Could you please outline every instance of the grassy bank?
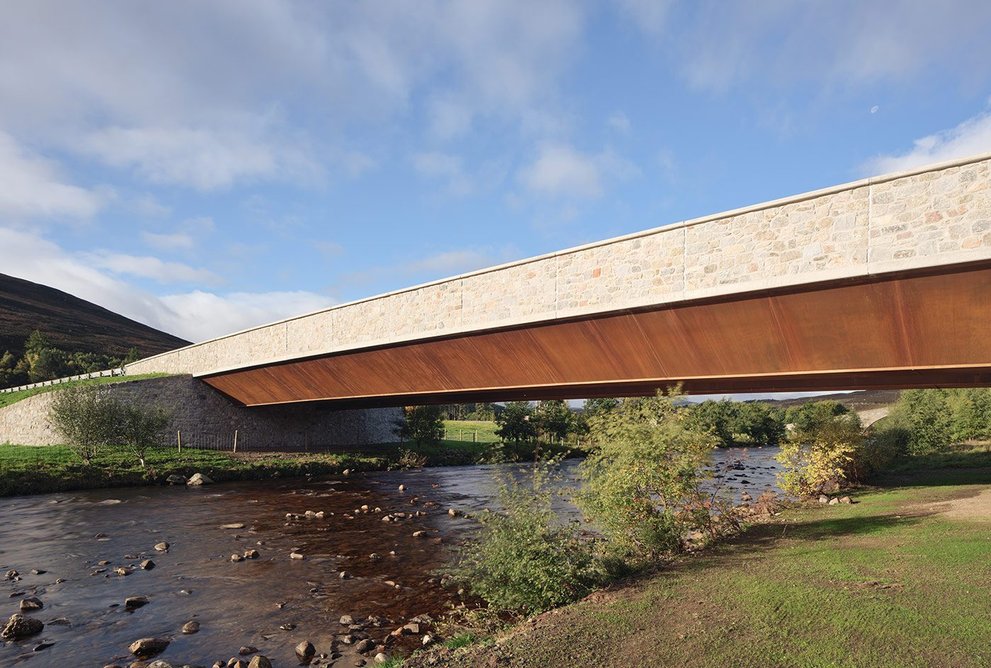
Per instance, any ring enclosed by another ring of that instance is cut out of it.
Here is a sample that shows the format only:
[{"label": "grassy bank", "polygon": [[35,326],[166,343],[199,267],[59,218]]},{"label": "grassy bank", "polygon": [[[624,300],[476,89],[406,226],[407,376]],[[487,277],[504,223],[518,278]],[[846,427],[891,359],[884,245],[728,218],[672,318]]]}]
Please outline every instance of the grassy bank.
[{"label": "grassy bank", "polygon": [[[38,447],[0,445],[0,496],[44,493],[86,489],[161,484],[171,475],[188,476],[200,471],[215,481],[255,480],[306,475],[336,474],[347,468],[354,470],[384,470],[414,463],[429,466],[445,466],[532,459],[535,447],[528,445],[514,447],[464,441],[444,441],[420,446],[392,443],[328,453],[231,453],[186,448],[180,453],[174,448],[150,450],[146,458],[146,467],[142,470],[133,454],[118,449],[106,449],[87,466],[70,448],[60,446]],[[544,447],[545,451],[580,454],[572,451]]]},{"label": "grassy bank", "polygon": [[168,376],[170,374],[160,373],[123,376],[111,376],[79,380],[47,386],[33,388],[14,392],[0,393],[0,409],[32,396],[56,390],[62,390],[74,387],[111,384],[141,380]]},{"label": "grassy bank", "polygon": [[670,569],[601,592],[580,603],[544,615],[483,644],[446,655],[438,665],[563,666],[988,666],[991,660],[991,469],[960,468],[904,474],[900,485],[864,491],[855,505],[821,506],[786,511],[770,524],[754,526],[740,537],[703,554],[685,558]]}]

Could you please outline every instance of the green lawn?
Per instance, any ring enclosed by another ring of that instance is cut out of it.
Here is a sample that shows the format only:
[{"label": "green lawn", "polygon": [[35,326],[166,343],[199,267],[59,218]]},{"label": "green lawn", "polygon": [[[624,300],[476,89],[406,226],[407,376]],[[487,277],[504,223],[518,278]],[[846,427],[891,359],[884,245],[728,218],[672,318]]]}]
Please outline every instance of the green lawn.
[{"label": "green lawn", "polygon": [[494,443],[500,440],[495,433],[497,426],[494,421],[445,420],[444,424],[447,440],[486,443]]},{"label": "green lawn", "polygon": [[[701,555],[687,557],[666,570],[595,595],[591,599],[548,614],[505,634],[489,646],[458,651],[438,665],[489,665],[512,666],[779,666],[811,667],[991,666],[991,469],[960,469],[919,475],[914,484],[862,493],[856,505],[824,506],[786,511],[772,524],[756,526],[737,539]],[[955,503],[970,509],[970,516],[954,517],[941,512]]]},{"label": "green lawn", "polygon": [[158,373],[123,376],[112,376],[80,380],[49,386],[39,387],[8,393],[0,393],[0,408],[7,406],[32,396],[55,390],[66,389],[72,387],[118,383],[134,381],[166,376],[170,374]]}]

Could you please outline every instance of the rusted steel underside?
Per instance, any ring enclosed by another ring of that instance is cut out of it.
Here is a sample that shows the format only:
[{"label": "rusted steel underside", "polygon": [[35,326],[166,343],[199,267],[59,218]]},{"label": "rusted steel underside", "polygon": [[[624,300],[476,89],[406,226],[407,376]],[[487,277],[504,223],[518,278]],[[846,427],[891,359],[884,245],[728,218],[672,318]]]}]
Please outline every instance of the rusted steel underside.
[{"label": "rusted steel underside", "polygon": [[791,391],[890,388],[991,386],[991,267],[984,264],[842,281],[608,314],[567,321],[548,322],[303,359],[203,377],[218,390],[247,405],[329,400],[344,407],[527,399],[641,395],[680,382],[688,393]]}]

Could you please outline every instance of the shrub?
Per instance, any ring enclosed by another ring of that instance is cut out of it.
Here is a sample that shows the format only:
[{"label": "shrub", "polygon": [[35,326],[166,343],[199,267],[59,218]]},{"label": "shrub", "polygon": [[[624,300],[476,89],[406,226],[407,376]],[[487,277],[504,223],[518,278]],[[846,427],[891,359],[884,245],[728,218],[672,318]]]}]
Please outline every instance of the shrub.
[{"label": "shrub", "polygon": [[499,494],[502,511],[482,513],[478,518],[481,525],[479,534],[462,548],[460,559],[453,574],[456,581],[497,609],[526,614],[533,614],[577,600],[588,594],[601,580],[601,573],[589,544],[581,540],[574,525],[561,526],[551,508],[550,475],[549,464],[537,463],[530,484],[523,484],[511,479],[502,479]]},{"label": "shrub", "polygon": [[404,408],[404,418],[397,427],[397,435],[404,440],[410,440],[419,445],[438,442],[444,437],[444,427],[439,406],[409,406]]},{"label": "shrub", "polygon": [[170,420],[170,415],[162,409],[154,408],[146,408],[132,405],[124,406],[118,404],[113,410],[117,416],[118,422],[116,432],[112,436],[118,443],[137,457],[143,469],[145,465],[145,457],[148,450],[161,445],[163,433]]},{"label": "shrub", "polygon": [[704,469],[717,442],[709,433],[692,427],[687,419],[688,409],[675,405],[676,392],[666,395],[658,393],[657,397],[626,399],[617,408],[592,419],[592,435],[597,446],[580,467],[584,485],[577,498],[581,510],[606,534],[606,558],[613,563],[651,561],[662,555],[679,550],[685,533],[701,528],[711,530],[713,505],[700,488],[706,474]]},{"label": "shrub", "polygon": [[120,405],[110,399],[96,387],[75,387],[59,391],[54,394],[49,414],[50,421],[69,447],[88,465],[98,453],[100,448],[114,441],[120,422]]},{"label": "shrub", "polygon": [[864,439],[860,424],[855,414],[841,414],[809,431],[796,431],[790,440],[782,446],[777,458],[785,470],[778,474],[778,482],[783,490],[800,497],[806,497],[837,490],[847,479],[854,453],[862,448]]},{"label": "shrub", "polygon": [[851,480],[865,481],[889,468],[900,458],[906,454],[911,435],[909,430],[899,426],[888,426],[870,430],[852,454],[852,458],[847,468],[847,478]]},{"label": "shrub", "polygon": [[403,469],[413,469],[425,467],[429,459],[426,455],[407,449],[400,449],[398,458],[395,463],[396,468]]}]

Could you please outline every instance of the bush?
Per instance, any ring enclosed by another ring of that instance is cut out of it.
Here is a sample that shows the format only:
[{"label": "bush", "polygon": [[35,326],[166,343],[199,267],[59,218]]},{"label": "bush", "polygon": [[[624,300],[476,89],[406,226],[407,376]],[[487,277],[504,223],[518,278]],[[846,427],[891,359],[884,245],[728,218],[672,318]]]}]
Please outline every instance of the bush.
[{"label": "bush", "polygon": [[150,409],[137,406],[123,406],[119,405],[113,410],[119,418],[116,432],[112,436],[118,443],[137,457],[142,468],[145,468],[145,459],[147,451],[151,448],[161,446],[163,433],[170,420],[170,415],[161,409]]},{"label": "bush", "polygon": [[593,418],[591,426],[593,439],[597,446],[580,467],[584,485],[577,499],[582,511],[602,529],[606,537],[605,556],[612,563],[648,562],[680,549],[687,533],[697,529],[712,530],[715,526],[713,519],[713,499],[702,492],[701,485],[706,476],[704,468],[709,461],[716,442],[710,434],[693,427],[688,420],[688,409],[675,405],[675,393],[664,395],[660,393],[654,398],[625,399],[617,408]]},{"label": "bush", "polygon": [[911,435],[911,431],[899,426],[890,426],[870,430],[859,446],[853,453],[848,466],[847,479],[863,482],[877,475],[891,467],[895,462],[906,454]]},{"label": "bush", "polygon": [[538,434],[533,416],[533,410],[528,402],[508,402],[503,410],[496,418],[496,423],[498,427],[495,432],[498,437],[505,442],[511,441],[517,444],[534,440]]},{"label": "bush", "polygon": [[778,482],[782,489],[796,496],[807,497],[836,491],[847,479],[855,453],[863,447],[864,437],[856,414],[841,414],[820,424],[810,431],[796,431],[788,442],[783,444],[776,458],[784,466],[784,471],[778,474]]},{"label": "bush", "polygon": [[109,398],[96,387],[75,387],[56,392],[53,398],[49,414],[50,421],[69,447],[88,465],[102,448],[114,441],[119,427],[121,415],[120,405]]},{"label": "bush", "polygon": [[523,484],[510,479],[502,479],[498,495],[503,509],[499,512],[486,512],[478,517],[481,525],[479,534],[462,548],[460,559],[453,573],[455,579],[473,594],[480,597],[497,609],[526,614],[533,614],[578,600],[593,590],[602,579],[591,545],[581,540],[574,525],[561,526],[551,508],[550,473],[549,464],[535,464],[531,484]]},{"label": "bush", "polygon": [[397,427],[397,435],[403,440],[410,440],[419,445],[438,442],[444,437],[444,426],[441,414],[441,406],[409,406],[404,408],[404,418]]}]

